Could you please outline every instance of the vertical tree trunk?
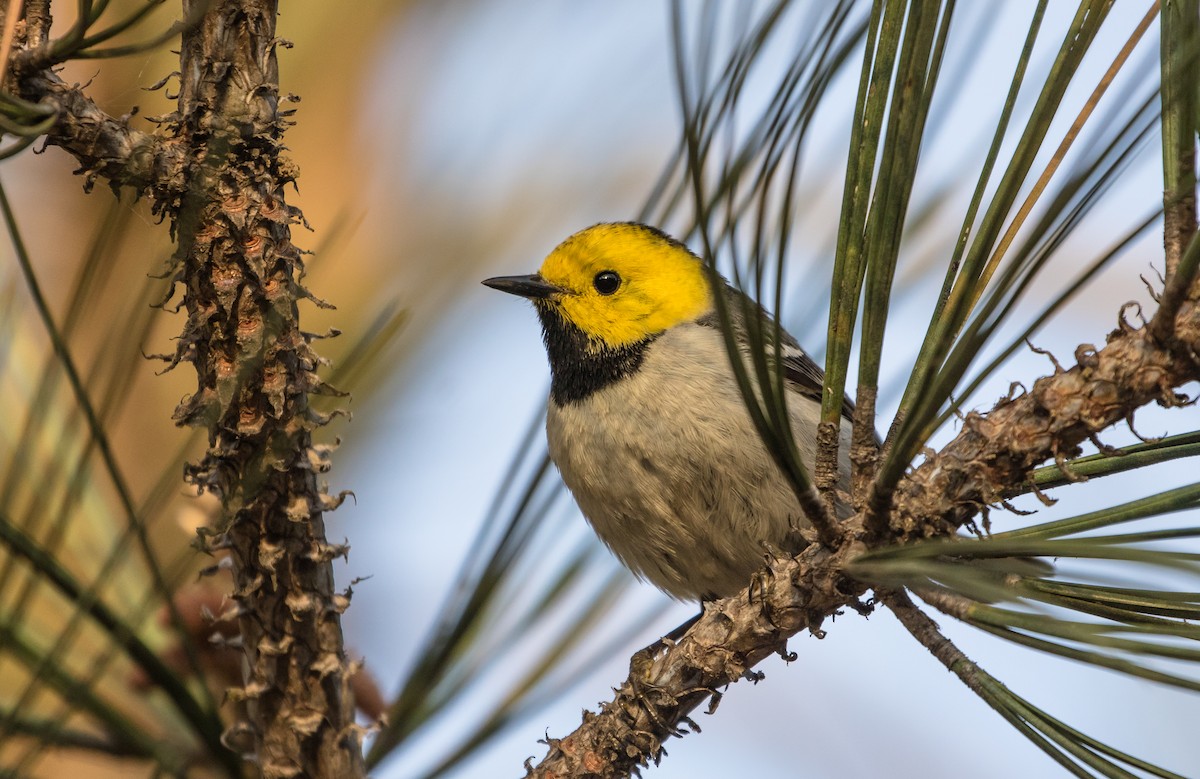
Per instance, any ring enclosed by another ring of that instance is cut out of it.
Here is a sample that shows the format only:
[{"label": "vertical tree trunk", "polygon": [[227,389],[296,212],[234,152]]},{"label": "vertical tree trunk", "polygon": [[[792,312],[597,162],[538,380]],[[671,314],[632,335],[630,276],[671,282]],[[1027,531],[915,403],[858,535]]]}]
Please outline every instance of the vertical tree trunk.
[{"label": "vertical tree trunk", "polygon": [[279,109],[275,0],[184,0],[186,15],[200,14],[198,23],[183,33],[179,111],[168,120],[168,132],[189,154],[186,178],[176,201],[158,204],[171,218],[178,241],[174,279],[185,286],[188,320],[180,342],[179,358],[195,364],[199,388],[176,409],[177,421],[209,429],[209,448],[203,460],[189,468],[188,479],[222,497],[225,526],[211,545],[231,550],[247,665],[244,687],[234,695],[246,701],[255,750],[264,777],[355,777],[364,774],[356,725],[339,620],[348,598],[334,592],[331,560],[346,550],[326,543],[322,512],[336,504],[316,483],[324,461],[312,448],[311,431],[325,422],[309,405],[309,393],[326,389],[314,373],[320,361],[299,326],[297,300],[310,296],[297,280],[302,267],[300,252],[291,240],[290,226],[301,219],[299,211],[285,203],[284,189],[297,172],[281,154],[286,112]]}]

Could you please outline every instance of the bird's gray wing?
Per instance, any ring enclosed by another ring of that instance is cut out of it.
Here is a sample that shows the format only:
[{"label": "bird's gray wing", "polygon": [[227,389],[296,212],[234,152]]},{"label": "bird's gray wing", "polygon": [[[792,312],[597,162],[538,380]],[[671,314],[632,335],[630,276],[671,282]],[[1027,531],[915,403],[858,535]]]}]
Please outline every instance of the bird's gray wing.
[{"label": "bird's gray wing", "polygon": [[[820,403],[822,398],[824,378],[824,372],[806,352],[799,345],[785,343],[782,352],[782,360],[785,370],[785,376],[795,391]],[[848,421],[852,421],[855,407],[853,400],[844,393],[840,415]]]},{"label": "bird's gray wing", "polygon": [[[789,333],[781,329],[781,359],[790,388],[802,396],[820,403],[823,395],[824,372]],[[774,330],[774,319],[755,302],[743,293],[730,285],[725,284],[727,306],[736,337],[741,345],[748,346],[749,338],[745,324],[747,313],[752,312],[761,318],[765,326],[764,331],[769,336]],[[697,324],[720,328],[720,318],[717,312],[713,311],[697,320]],[[852,420],[855,406],[849,395],[843,395],[841,414],[847,420]]]}]

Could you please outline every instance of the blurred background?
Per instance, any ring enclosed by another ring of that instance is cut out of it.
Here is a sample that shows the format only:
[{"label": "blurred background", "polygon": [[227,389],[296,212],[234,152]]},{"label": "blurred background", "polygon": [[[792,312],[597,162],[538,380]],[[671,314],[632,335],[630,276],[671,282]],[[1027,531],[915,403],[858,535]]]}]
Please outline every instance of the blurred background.
[{"label": "blurred background", "polygon": [[[486,276],[532,272],[559,241],[583,226],[636,216],[681,137],[668,7],[657,1],[361,1],[283,5],[279,33],[295,45],[279,52],[283,89],[302,98],[287,143],[301,171],[295,196],[314,232],[295,236],[310,256],[307,286],[338,310],[303,309],[307,329],[346,333],[318,347],[334,363],[359,360],[362,335],[376,333],[371,358],[347,379],[349,418],[336,421],[323,437],[341,439],[329,485],[356,496],[327,518],[331,540],[348,539],[353,549],[337,576],[355,589],[345,634],[389,699],[395,696],[452,597],[466,560],[498,532],[484,521],[512,509],[519,496],[496,497],[505,483],[527,482],[540,457],[539,423],[549,379],[536,319],[527,305],[479,286]],[[866,619],[850,614],[827,624],[825,638],[795,637],[796,661],[764,663],[765,682],[732,686],[715,716],[696,716],[704,733],[670,741],[658,777],[753,775],[940,777],[1053,776],[1060,770],[928,656],[884,610]],[[144,305],[167,289],[157,278],[172,248],[145,204],[98,189],[85,195],[67,154],[53,148],[43,155],[25,154],[0,168],[40,279],[58,318],[78,317],[71,348],[112,408],[105,421],[123,472],[135,496],[159,493],[151,540],[157,549],[182,556],[196,519],[180,480],[176,452],[196,456],[202,442],[169,422],[174,405],[195,386],[189,366],[164,374],[139,352],[169,352],[183,318]],[[447,777],[519,776],[525,758],[543,756],[542,737],[566,735],[627,673],[629,655],[694,613],[618,569],[567,500],[549,486],[538,493],[546,508],[507,584],[514,614],[550,590],[564,560],[579,561],[578,582],[560,604],[563,615],[604,599],[565,674],[539,682],[534,702],[475,743],[467,738],[543,657],[565,615],[527,632],[495,615],[500,645],[488,648],[449,704],[433,712],[372,773],[381,777],[421,777],[457,753]],[[891,349],[886,354],[880,427],[885,430],[916,346],[907,332],[923,329],[949,252],[1035,2],[963,4],[935,114],[938,124],[922,148],[924,207],[902,262]],[[1012,688],[1092,736],[1189,776],[1200,770],[1196,699],[1182,692],[1052,658],[989,638],[945,619],[941,625],[965,652]],[[857,68],[841,70],[813,121],[803,159],[783,321],[819,358]],[[80,421],[48,415],[35,451],[15,449],[35,398],[67,398],[65,388],[39,393],[38,378],[48,351],[6,246],[0,247],[0,288],[11,333],[1,374],[0,469],[24,469],[13,490],[49,477],[64,456],[55,446]],[[1126,300],[1151,301],[1142,282],[1161,266],[1161,231],[1149,230],[1033,340],[1066,360],[1079,342],[1102,342]],[[1088,262],[1110,246],[1162,199],[1159,140],[1148,136],[1110,193],[1059,250]],[[63,78],[84,83],[110,114],[162,115],[173,107],[163,92],[144,91],[171,70],[173,55],[164,51],[117,60],[70,64]],[[1058,139],[1148,4],[1118,0],[1050,136]],[[1080,147],[1104,141],[1104,108],[1139,96],[1157,76],[1157,29],[1151,28],[1103,102]],[[1042,521],[1196,479],[1186,463],[1152,487],[1119,475],[1050,509],[1022,502]],[[1048,358],[1022,350],[963,406],[986,409],[1009,388],[1053,370]],[[1075,9],[1051,2],[1030,73],[1044,71]],[[787,53],[786,36],[762,55],[763,76],[742,99],[748,112],[765,100]],[[1195,409],[1138,415],[1144,436],[1198,426]],[[85,304],[71,296],[74,280],[105,231],[108,261],[91,274]],[[1035,314],[1066,280],[1058,276],[1031,290],[1021,308]],[[72,531],[81,549],[106,548],[105,525]],[[741,13],[761,13],[767,3],[744,3],[724,16],[715,49]],[[146,330],[136,347],[105,329],[111,320]],[[36,776],[54,776],[58,758],[43,755],[23,766]],[[112,502],[111,489],[99,483],[85,488],[98,506]],[[128,679],[116,665],[105,682],[117,696]],[[799,35],[812,10],[800,3],[791,23]],[[141,573],[131,568],[119,585],[136,594]],[[1124,428],[1105,441],[1117,445],[1135,440]],[[18,587],[18,576],[0,588],[7,599]],[[1018,310],[1012,333],[1030,318]]]}]

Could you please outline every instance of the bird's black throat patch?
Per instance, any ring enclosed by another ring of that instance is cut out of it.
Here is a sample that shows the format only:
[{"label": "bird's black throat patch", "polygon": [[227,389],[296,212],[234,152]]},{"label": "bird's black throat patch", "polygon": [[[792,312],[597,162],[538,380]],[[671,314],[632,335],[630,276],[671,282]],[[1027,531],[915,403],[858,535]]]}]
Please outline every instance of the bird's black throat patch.
[{"label": "bird's black throat patch", "polygon": [[535,305],[541,324],[552,376],[551,399],[560,406],[584,400],[596,392],[636,372],[644,359],[646,350],[657,336],[652,336],[635,344],[613,348],[595,342],[576,326],[566,320],[553,305]]}]

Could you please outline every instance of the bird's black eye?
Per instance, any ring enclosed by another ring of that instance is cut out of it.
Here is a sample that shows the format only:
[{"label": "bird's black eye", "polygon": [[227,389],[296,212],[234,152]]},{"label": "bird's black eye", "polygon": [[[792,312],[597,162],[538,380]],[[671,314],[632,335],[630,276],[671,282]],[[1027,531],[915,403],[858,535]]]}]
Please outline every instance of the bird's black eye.
[{"label": "bird's black eye", "polygon": [[621,284],[621,278],[615,271],[607,270],[596,274],[593,281],[594,288],[602,295],[610,295],[616,292]]}]

